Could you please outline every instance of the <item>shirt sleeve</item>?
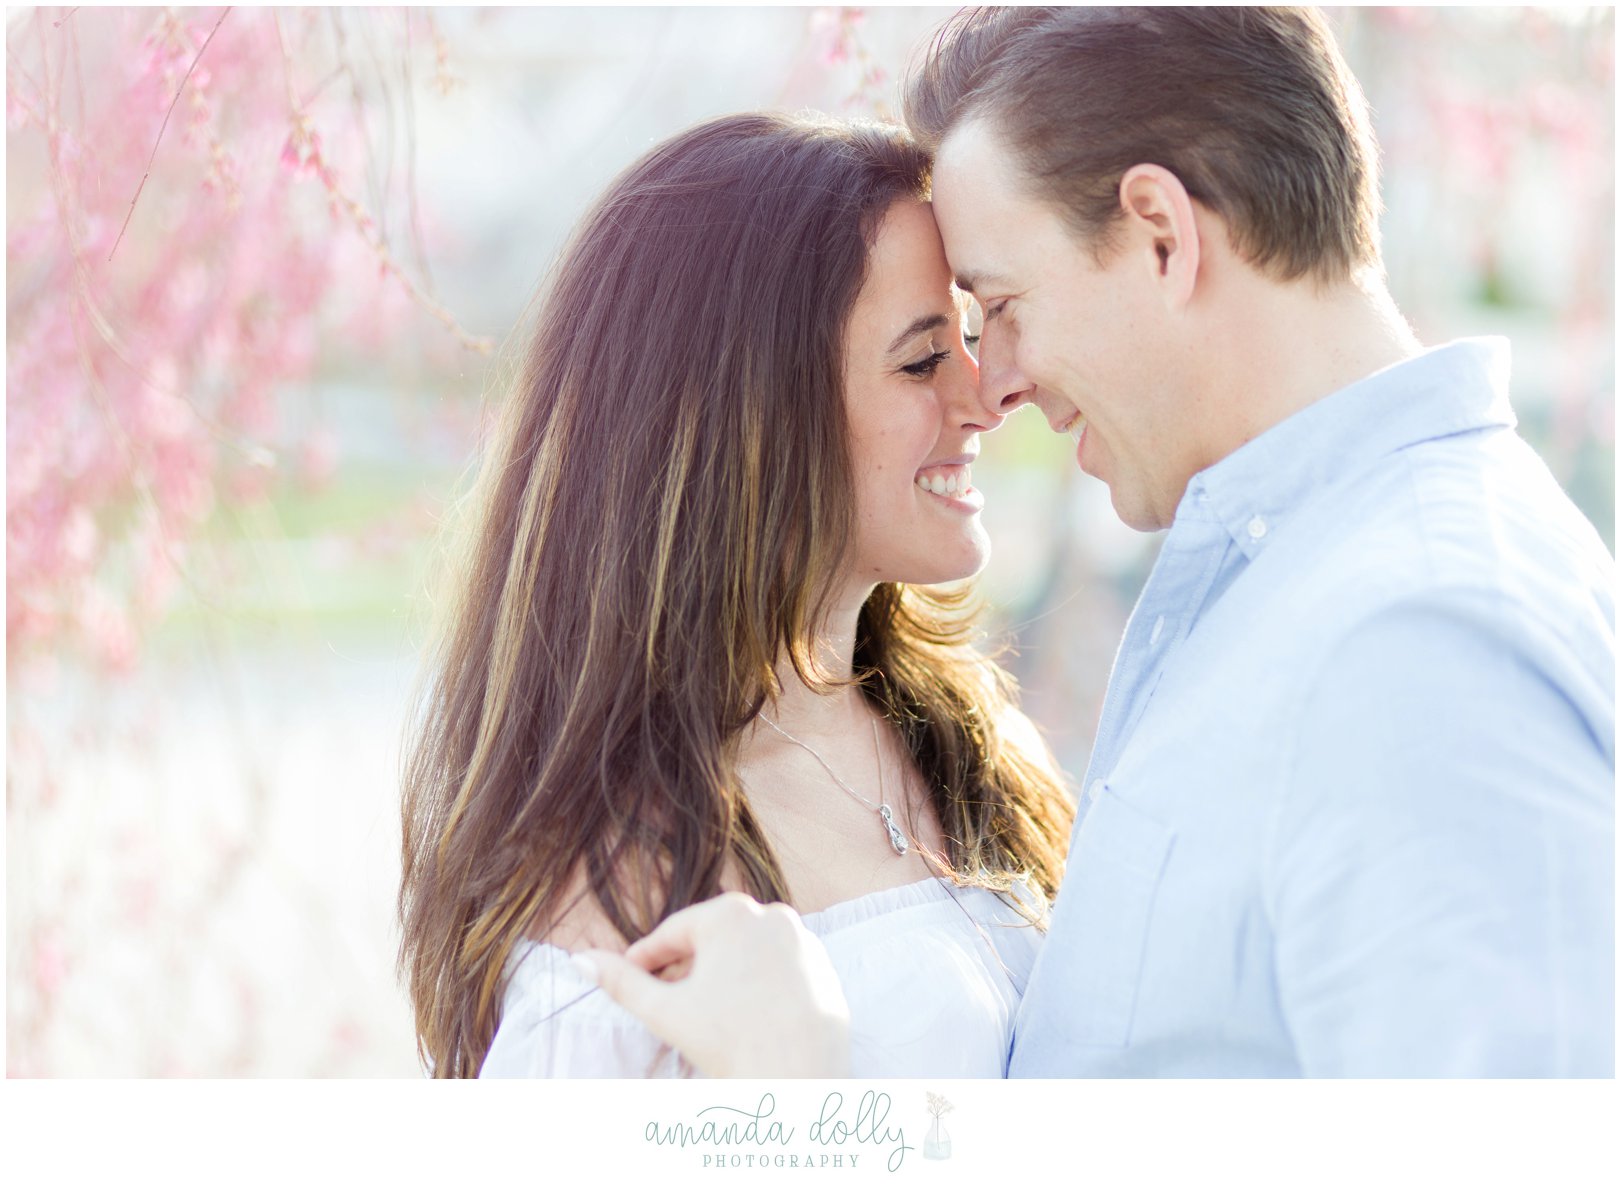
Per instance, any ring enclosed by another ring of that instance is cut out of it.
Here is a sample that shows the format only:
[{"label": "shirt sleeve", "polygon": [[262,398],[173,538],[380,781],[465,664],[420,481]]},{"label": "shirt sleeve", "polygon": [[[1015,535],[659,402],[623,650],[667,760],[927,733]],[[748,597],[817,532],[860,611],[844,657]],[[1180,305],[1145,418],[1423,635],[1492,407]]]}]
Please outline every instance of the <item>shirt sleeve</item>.
[{"label": "shirt sleeve", "polygon": [[1336,646],[1303,700],[1288,779],[1272,834],[1266,889],[1276,937],[1278,994],[1305,1076],[1614,1076],[1614,744],[1598,739],[1564,693],[1557,658],[1515,643],[1526,638],[1479,614],[1430,603],[1390,608],[1360,625]]},{"label": "shirt sleeve", "polygon": [[539,945],[514,973],[505,999],[502,1019],[480,1072],[480,1078],[675,1078],[696,1076],[690,1065],[678,1053],[645,1029],[639,1021],[575,971],[560,948]]}]

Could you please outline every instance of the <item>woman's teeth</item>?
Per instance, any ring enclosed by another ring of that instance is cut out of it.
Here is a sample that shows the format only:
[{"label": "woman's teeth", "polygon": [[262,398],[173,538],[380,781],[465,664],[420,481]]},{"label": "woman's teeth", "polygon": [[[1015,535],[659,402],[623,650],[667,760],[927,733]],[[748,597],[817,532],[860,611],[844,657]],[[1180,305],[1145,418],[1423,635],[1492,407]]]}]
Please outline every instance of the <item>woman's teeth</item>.
[{"label": "woman's teeth", "polygon": [[936,495],[953,495],[965,492],[971,489],[971,474],[968,466],[957,466],[931,469],[928,473],[919,473],[916,479],[917,486]]},{"label": "woman's teeth", "polygon": [[1072,439],[1078,443],[1083,434],[1086,427],[1086,422],[1084,417],[1077,413],[1065,427],[1065,431]]}]

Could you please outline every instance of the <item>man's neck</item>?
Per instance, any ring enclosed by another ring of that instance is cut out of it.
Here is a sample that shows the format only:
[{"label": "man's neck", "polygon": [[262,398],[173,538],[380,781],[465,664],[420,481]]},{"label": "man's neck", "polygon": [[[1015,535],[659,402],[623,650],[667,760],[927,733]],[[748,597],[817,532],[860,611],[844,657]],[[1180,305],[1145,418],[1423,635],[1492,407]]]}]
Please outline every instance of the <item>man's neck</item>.
[{"label": "man's neck", "polygon": [[1225,366],[1216,368],[1211,380],[1205,466],[1209,466],[1315,402],[1374,373],[1420,353],[1424,349],[1395,306],[1381,280],[1375,277],[1320,287],[1306,281],[1281,285],[1250,275],[1239,281],[1245,292],[1229,296],[1218,330],[1226,350]]}]

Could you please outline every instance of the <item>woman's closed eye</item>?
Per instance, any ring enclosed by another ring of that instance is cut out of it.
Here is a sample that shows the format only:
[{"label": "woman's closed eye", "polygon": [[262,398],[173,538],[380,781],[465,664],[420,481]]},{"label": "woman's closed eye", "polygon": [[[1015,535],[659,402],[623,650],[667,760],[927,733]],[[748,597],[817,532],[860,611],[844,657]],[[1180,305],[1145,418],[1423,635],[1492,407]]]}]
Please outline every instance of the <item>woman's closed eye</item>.
[{"label": "woman's closed eye", "polygon": [[933,352],[925,358],[914,363],[903,366],[900,370],[910,375],[921,378],[926,378],[932,376],[943,362],[950,357],[951,351],[947,349]]}]

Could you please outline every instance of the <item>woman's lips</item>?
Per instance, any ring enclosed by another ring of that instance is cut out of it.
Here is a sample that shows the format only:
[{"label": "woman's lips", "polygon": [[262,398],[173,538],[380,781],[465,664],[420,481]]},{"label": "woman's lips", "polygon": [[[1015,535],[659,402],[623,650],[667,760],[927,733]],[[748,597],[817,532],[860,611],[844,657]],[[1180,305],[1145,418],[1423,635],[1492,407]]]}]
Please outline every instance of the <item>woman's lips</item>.
[{"label": "woman's lips", "polygon": [[917,474],[915,482],[922,489],[936,495],[954,495],[972,490],[970,467],[966,464],[940,464],[923,468]]},{"label": "woman's lips", "polygon": [[958,510],[979,511],[984,505],[983,495],[972,486],[970,467],[965,463],[928,466],[919,471],[915,480],[916,486],[925,493]]}]

